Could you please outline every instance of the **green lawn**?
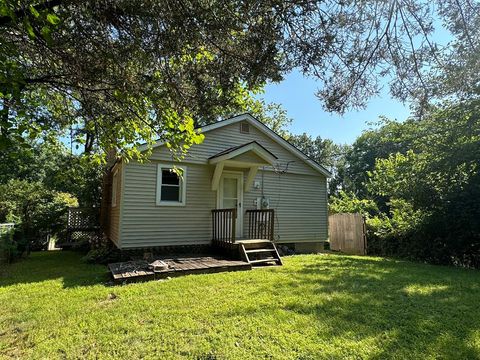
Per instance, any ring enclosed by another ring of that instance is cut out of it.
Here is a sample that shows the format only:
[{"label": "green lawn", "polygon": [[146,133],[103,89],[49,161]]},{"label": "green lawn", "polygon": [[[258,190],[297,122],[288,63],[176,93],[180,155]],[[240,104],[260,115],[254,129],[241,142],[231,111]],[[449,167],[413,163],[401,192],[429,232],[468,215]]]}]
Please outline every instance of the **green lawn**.
[{"label": "green lawn", "polygon": [[242,272],[187,276],[166,280],[112,287],[105,284],[108,280],[105,267],[82,264],[78,254],[66,252],[37,253],[3,270],[0,280],[0,357],[45,358],[101,358],[286,359],[438,358],[467,359],[480,358],[480,272],[366,257],[319,255],[285,257],[283,267],[271,267]]}]

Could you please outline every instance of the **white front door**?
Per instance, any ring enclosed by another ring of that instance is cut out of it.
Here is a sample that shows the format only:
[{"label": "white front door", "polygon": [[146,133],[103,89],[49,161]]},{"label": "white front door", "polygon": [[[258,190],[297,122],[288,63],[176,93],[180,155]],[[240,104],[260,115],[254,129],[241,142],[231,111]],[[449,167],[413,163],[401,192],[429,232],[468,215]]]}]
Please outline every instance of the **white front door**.
[{"label": "white front door", "polygon": [[217,208],[222,209],[235,208],[237,209],[236,230],[236,237],[239,238],[243,236],[243,173],[239,172],[232,172],[224,171],[221,177],[219,187],[217,201]]}]

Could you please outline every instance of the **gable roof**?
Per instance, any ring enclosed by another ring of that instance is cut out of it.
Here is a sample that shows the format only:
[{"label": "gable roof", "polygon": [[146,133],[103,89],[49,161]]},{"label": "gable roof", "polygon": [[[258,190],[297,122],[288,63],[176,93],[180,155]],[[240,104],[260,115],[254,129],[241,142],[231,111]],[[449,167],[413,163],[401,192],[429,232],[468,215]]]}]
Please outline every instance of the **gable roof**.
[{"label": "gable roof", "polygon": [[[332,175],[327,169],[309,157],[300,150],[276,133],[264,124],[248,113],[239,115],[196,129],[201,132],[204,133],[226,126],[245,121],[260,131],[268,137],[283,147],[318,172],[327,177],[331,177]],[[151,147],[155,148],[164,145],[164,141],[158,141]],[[146,150],[146,145],[145,148],[140,147],[140,150]]]},{"label": "gable roof", "polygon": [[247,152],[252,152],[269,164],[273,164],[278,157],[256,141],[252,141],[247,143],[229,148],[209,157],[209,162],[213,163],[234,158],[238,156]]}]

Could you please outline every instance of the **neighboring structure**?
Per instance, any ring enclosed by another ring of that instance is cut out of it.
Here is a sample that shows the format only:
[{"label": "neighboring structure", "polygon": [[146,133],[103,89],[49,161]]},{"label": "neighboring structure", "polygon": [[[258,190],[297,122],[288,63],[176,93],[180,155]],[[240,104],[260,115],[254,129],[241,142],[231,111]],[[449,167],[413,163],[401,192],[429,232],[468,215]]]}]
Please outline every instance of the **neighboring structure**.
[{"label": "neighboring structure", "polygon": [[[300,250],[314,250],[328,237],[327,188],[327,178],[330,173],[249,114],[244,114],[201,128],[206,137],[202,144],[192,146],[185,159],[180,163],[173,161],[169,150],[160,142],[155,145],[149,162],[143,163],[132,161],[128,163],[117,162],[111,169],[111,181],[103,195],[112,200],[104,213],[106,217],[104,229],[108,236],[120,249],[152,248],[165,246],[210,244],[218,230],[212,222],[212,209],[234,209],[236,220],[228,229],[234,230],[233,241],[246,238],[249,232],[249,210],[266,208],[273,209],[274,218],[272,224],[274,242],[294,244]],[[174,166],[182,173],[181,177],[171,170]]]}]

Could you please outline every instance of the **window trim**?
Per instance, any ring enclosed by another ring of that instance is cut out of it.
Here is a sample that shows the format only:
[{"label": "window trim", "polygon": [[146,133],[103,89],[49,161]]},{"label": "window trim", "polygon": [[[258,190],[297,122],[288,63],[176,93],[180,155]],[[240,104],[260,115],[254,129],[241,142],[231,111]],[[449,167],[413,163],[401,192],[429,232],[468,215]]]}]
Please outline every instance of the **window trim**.
[{"label": "window trim", "polygon": [[[173,164],[157,164],[157,172],[156,195],[156,206],[186,206],[186,194],[187,172],[187,166],[181,166]],[[175,167],[181,169],[183,172],[183,176],[180,178],[179,185],[180,186],[179,193],[181,196],[181,201],[169,201],[161,200],[162,178],[162,170],[168,169],[172,169]]]},{"label": "window trim", "polygon": [[118,193],[117,195],[118,181],[118,169],[116,169],[113,174],[112,178],[112,182],[111,201],[111,206],[112,208],[117,206],[117,199]]}]

